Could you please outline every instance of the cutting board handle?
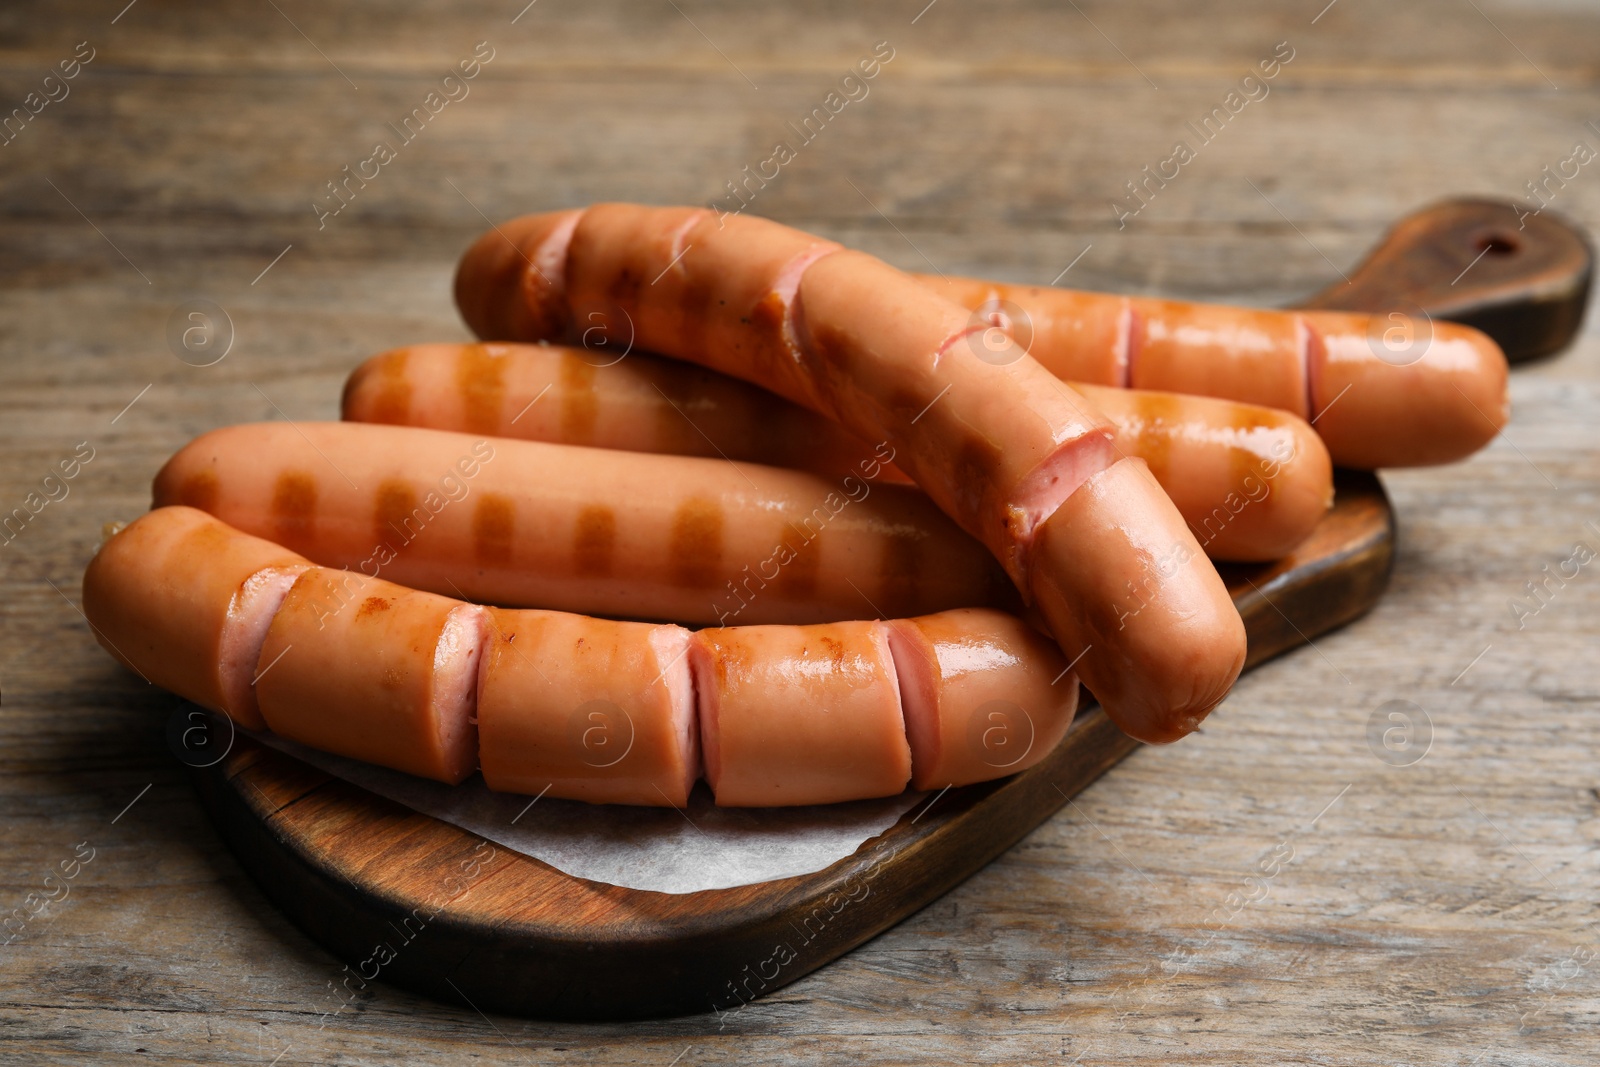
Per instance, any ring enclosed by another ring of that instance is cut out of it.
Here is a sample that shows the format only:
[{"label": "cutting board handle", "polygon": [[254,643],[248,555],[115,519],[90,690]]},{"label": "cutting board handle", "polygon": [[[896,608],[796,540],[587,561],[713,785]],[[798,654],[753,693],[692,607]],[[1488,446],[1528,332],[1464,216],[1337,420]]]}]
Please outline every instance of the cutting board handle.
[{"label": "cutting board handle", "polygon": [[1460,197],[1436,203],[1401,219],[1348,277],[1296,305],[1308,309],[1374,312],[1421,309],[1431,316],[1470,325],[1485,332],[1499,344],[1512,363],[1554,353],[1569,344],[1582,323],[1595,256],[1584,232],[1549,211],[1536,214],[1510,201]]}]

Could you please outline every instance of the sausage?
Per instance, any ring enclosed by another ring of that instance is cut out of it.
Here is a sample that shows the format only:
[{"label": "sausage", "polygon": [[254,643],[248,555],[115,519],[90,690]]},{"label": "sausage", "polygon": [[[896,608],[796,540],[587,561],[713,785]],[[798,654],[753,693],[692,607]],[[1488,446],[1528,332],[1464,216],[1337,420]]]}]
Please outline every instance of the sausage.
[{"label": "sausage", "polygon": [[1077,710],[1079,687],[1059,649],[1030,627],[1010,615],[990,610],[961,609],[890,623],[889,641],[896,669],[911,751],[913,789],[928,790],[968,784],[1027,769],[1047,756],[1066,733]]},{"label": "sausage", "polygon": [[205,513],[188,507],[167,507],[143,515],[107,540],[87,567],[83,582],[83,610],[98,641],[110,654],[150,682],[229,717],[243,727],[260,730],[264,725],[252,686],[263,641],[274,612],[298,576],[311,566],[309,561],[273,543],[238,533]]},{"label": "sausage", "polygon": [[[457,303],[469,320],[484,323],[487,338],[530,338],[567,335],[571,325],[564,284],[564,263],[566,246],[582,212],[572,210],[502,223],[483,235],[475,245],[471,265],[464,262],[457,275],[454,289]],[[515,293],[516,299],[498,299],[509,290]]]},{"label": "sausage", "polygon": [[599,803],[684,806],[700,770],[695,698],[688,661],[689,631],[679,626],[610,621],[554,611],[490,610],[490,635],[477,704],[482,773],[490,789],[536,795],[548,790],[553,796]]},{"label": "sausage", "polygon": [[[972,358],[943,358],[970,333],[967,312],[928,293],[879,261],[762,219],[744,216],[721,223],[709,210],[604,204],[585,210],[567,238],[567,217],[543,216],[514,228],[530,235],[546,224],[549,236],[536,244],[543,261],[556,261],[555,246],[568,239],[564,273],[542,272],[567,297],[568,315],[540,314],[531,339],[552,338],[582,322],[618,345],[624,340],[752,382],[835,420],[864,440],[888,441],[900,466],[960,525],[987,545],[1017,581],[1023,581],[1023,548],[1031,527],[1087,474],[1113,459],[1110,426],[1088,403],[1018,351],[1016,361],[1003,365]],[[458,274],[458,294],[483,275],[474,260],[500,238],[490,233],[469,251]],[[522,300],[535,291],[541,313],[554,301],[537,279],[520,282],[500,299]],[[464,315],[498,302],[471,294],[462,303]],[[489,319],[468,322],[490,330]]]},{"label": "sausage", "polygon": [[690,641],[690,658],[698,697],[705,776],[720,806],[821,803],[899,793],[908,782],[919,791],[994,779],[1032,767],[1050,753],[1068,730],[1077,707],[1078,682],[1058,648],[1015,617],[991,610],[958,609],[913,619],[814,626],[760,626],[701,630]]},{"label": "sausage", "polygon": [[995,562],[913,488],[875,484],[877,461],[842,480],[724,460],[631,453],[522,441],[495,440],[426,429],[350,423],[261,423],[212,430],[181,449],[156,475],[155,504],[187,503],[245,531],[280,541],[324,566],[343,567],[431,592],[508,607],[531,607],[690,623],[803,623],[877,615],[915,615],[962,605],[1014,606],[1018,597]]},{"label": "sausage", "polygon": [[691,639],[689,656],[697,690],[706,779],[721,806],[779,806],[816,804],[899,794],[911,778],[912,762],[887,624],[880,622],[847,622],[813,626],[749,626],[701,630]]},{"label": "sausage", "polygon": [[[1119,463],[1108,419],[1005,336],[991,348],[984,323],[879,261],[765,220],[744,216],[724,220],[705,210],[605,204],[588,208],[572,225],[570,213],[524,219],[511,226],[539,274],[518,268],[493,249],[499,234],[486,234],[467,252],[457,274],[458,303],[471,328],[488,340],[560,340],[591,321],[608,341],[629,343],[737,376],[833,419],[864,440],[885,441],[898,463],[956,523],[987,546],[1025,596],[1060,579],[1040,575],[1030,554],[1037,529],[1088,479]],[[1221,580],[1201,558],[1198,565],[1174,571],[1168,580],[1186,587],[1155,597],[1133,626],[1183,638],[1184,649],[1158,648],[1155,641],[1115,636],[1097,645],[1078,632],[1083,616],[1041,598],[1049,627],[1063,646],[1086,648],[1081,673],[1118,725],[1159,723],[1153,735],[1171,737],[1170,723],[1194,723],[1210,709],[1188,702],[1198,692],[1221,698],[1237,675],[1245,644],[1242,624]],[[1127,501],[1130,511],[1161,514],[1162,529],[1176,529],[1197,558],[1199,546],[1154,480],[1121,476],[1114,483],[1140,499]],[[1102,539],[1100,551],[1114,554],[1089,561],[1113,574],[1138,571],[1139,559],[1118,557],[1131,545]],[[1151,683],[1130,687],[1109,675],[1131,667]],[[1180,678],[1162,673],[1181,661],[1191,673]],[[1188,614],[1183,622],[1160,618],[1179,606]],[[1148,703],[1123,707],[1122,697]]]},{"label": "sausage", "polygon": [[1321,311],[1300,313],[1314,341],[1311,360],[1312,396],[1320,415],[1315,424],[1338,464],[1364,469],[1444,463],[1463,458],[1492,440],[1509,420],[1508,363],[1496,343],[1472,327],[1440,320],[1431,322],[1431,338],[1416,362],[1393,364],[1375,358],[1366,337],[1396,331],[1402,344],[1410,328],[1384,317]]},{"label": "sausage", "polygon": [[[1077,684],[1058,650],[1010,615],[965,609],[905,621],[707,629],[693,636],[682,627],[611,621],[557,612],[488,609],[347,571],[316,567],[193,509],[171,506],[148,513],[108,542],[85,574],[85,608],[108,651],[183,695],[238,710],[227,702],[241,626],[255,634],[243,686],[257,689],[260,726],[312,747],[454,784],[480,766],[490,788],[598,802],[683,805],[706,757],[705,772],[719,803],[746,806],[818,803],[894,794],[908,782],[975,781],[1015,772],[1043,758],[1071,722]],[[255,589],[247,618],[238,614],[240,587]],[[263,573],[280,583],[268,598]],[[126,659],[110,641],[125,638]]]},{"label": "sausage", "polygon": [[1233,675],[1242,669],[1245,650],[1241,627],[1239,641],[1220,647],[1211,640],[1216,624],[1202,578],[1213,572],[1180,520],[1168,510],[1148,505],[1153,495],[1138,490],[1156,486],[1143,461],[1129,458],[1093,476],[1040,528],[1035,544],[1037,606],[1049,620],[1069,661],[1092,662],[1098,653],[1102,667],[1094,693],[1102,702],[1138,717],[1117,724],[1135,738],[1158,744],[1177,740],[1199,726],[1203,713],[1224,697],[1226,671],[1218,671],[1214,656],[1229,655]]},{"label": "sausage", "polygon": [[[874,460],[874,449],[813,412],[721,374],[687,364],[631,353],[624,358],[603,349],[525,344],[427,344],[392,350],[365,361],[346,379],[341,418],[350,421],[419,426],[495,436],[634,451],[721,458],[811,471],[834,479],[860,474],[862,464]],[[910,481],[891,465],[883,465],[879,480],[903,483]]]},{"label": "sausage", "polygon": [[273,732],[311,747],[451,784],[459,783],[477,769],[478,745],[474,720],[486,619],[486,609],[352,572],[315,567],[299,575],[272,620],[260,653],[256,686],[262,717]]},{"label": "sausage", "polygon": [[1328,449],[1311,426],[1288,412],[1216,398],[1141,390],[1127,390],[1079,384],[1078,389],[1116,424],[1116,446],[1122,455],[1142,461],[1171,500],[1209,558],[1254,563],[1281,558],[1309,535],[1333,503],[1332,464]]},{"label": "sausage", "polygon": [[[353,372],[344,390],[343,418],[638,451],[709,455],[801,468],[836,477],[858,473],[872,458],[871,447],[819,415],[734,379],[690,365],[638,354],[597,367],[598,354],[579,347],[509,344],[432,344],[399,349],[370,358]],[[1332,482],[1328,451],[1313,429],[1287,412],[1211,398],[1081,385],[1077,388],[1113,422],[1118,452],[1144,459],[1213,560],[1258,561],[1280,558],[1307,536],[1331,504]],[[879,481],[905,480],[893,465],[882,465]]]},{"label": "sausage", "polygon": [[930,289],[1031,339],[1027,351],[1060,378],[1078,382],[1221,397],[1284,410],[1313,421],[1337,465],[1366,469],[1437,464],[1464,458],[1491,440],[1508,420],[1508,363],[1495,342],[1474,328],[1441,320],[1416,323],[1402,315],[1378,316],[1351,312],[1262,310],[934,276],[918,276]]}]

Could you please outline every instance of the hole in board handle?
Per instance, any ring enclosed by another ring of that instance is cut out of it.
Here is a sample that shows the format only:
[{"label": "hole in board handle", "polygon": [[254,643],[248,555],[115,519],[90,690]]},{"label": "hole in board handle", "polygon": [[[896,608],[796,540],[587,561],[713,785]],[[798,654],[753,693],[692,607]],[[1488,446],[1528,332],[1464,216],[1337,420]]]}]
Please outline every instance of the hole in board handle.
[{"label": "hole in board handle", "polygon": [[1475,244],[1475,249],[1480,253],[1486,253],[1493,256],[1504,256],[1513,254],[1520,249],[1520,241],[1512,235],[1498,232],[1492,232],[1478,238]]}]

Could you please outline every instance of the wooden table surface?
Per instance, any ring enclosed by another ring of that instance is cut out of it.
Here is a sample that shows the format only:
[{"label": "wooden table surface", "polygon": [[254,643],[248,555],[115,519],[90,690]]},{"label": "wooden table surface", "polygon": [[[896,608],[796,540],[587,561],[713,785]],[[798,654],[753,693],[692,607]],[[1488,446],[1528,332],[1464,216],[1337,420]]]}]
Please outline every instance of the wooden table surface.
[{"label": "wooden table surface", "polygon": [[[1400,214],[1451,193],[1519,196],[1550,167],[1552,209],[1600,225],[1600,163],[1572,164],[1576,143],[1600,150],[1600,8],[1567,0],[981,4],[968,0],[757,5],[697,0],[483,0],[350,4],[284,0],[72,0],[0,9],[0,108],[44,106],[0,145],[0,514],[45,491],[57,496],[0,549],[0,906],[35,917],[10,923],[0,959],[0,1060],[10,1063],[837,1063],[1593,1064],[1600,1049],[1599,563],[1582,566],[1535,615],[1509,607],[1526,585],[1600,540],[1600,344],[1593,331],[1562,356],[1515,372],[1510,428],[1469,464],[1386,475],[1402,530],[1392,590],[1370,617],[1247,676],[1199,737],[1136,754],[990,867],[903,925],[812,976],[735,1014],[616,1026],[555,1025],[481,1016],[378,985],[336,1014],[340,965],[276,914],[220,843],[164,738],[175,698],[145,686],[97,649],[77,608],[79,578],[105,522],[136,515],[160,461],[194,434],[237,420],[334,418],[341,379],[363,356],[400,343],[464,338],[447,286],[456,255],[489,219],[605,199],[705,203],[762,160],[882,40],[894,57],[752,200],[749,209],[860,246],[904,267],[1271,304],[1329,284]],[[1117,222],[1126,182],[1154,166],[1278,44],[1293,57],[1138,214]],[[225,308],[235,336],[221,363],[181,362],[167,336],[199,298]],[[488,63],[406,144],[397,127],[481,41]],[[313,207],[382,140],[396,152],[336,216]],[[1411,746],[1383,761],[1370,739],[1408,708]],[[64,484],[43,479],[74,453],[93,456]],[[44,81],[77,53],[76,78]]]}]

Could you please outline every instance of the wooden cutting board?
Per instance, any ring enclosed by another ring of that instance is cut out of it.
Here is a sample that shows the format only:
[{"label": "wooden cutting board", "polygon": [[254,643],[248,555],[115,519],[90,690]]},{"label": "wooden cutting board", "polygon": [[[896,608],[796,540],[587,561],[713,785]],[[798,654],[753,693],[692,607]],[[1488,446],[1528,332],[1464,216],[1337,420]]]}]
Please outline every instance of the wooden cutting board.
[{"label": "wooden cutting board", "polygon": [[[350,998],[370,981],[383,981],[482,1010],[546,1018],[601,1020],[732,1010],[803,976],[914,913],[984,866],[1137,747],[1091,704],[1048,759],[1017,776],[933,795],[851,856],[813,874],[730,889],[672,896],[588,882],[327,775],[287,755],[240,736],[222,760],[193,770],[194,781],[222,834],[269,898],[311,937],[347,963],[344,984]],[[1510,205],[1457,200],[1402,221],[1345,286],[1320,294],[1307,304],[1379,311],[1417,307],[1440,318],[1479,319],[1518,359],[1543,354],[1569,339],[1581,317],[1590,262],[1586,243],[1563,226],[1519,232],[1512,251],[1494,251],[1514,220]],[[1370,474],[1339,472],[1335,507],[1294,555],[1270,565],[1223,568],[1250,637],[1246,670],[1355,618],[1374,605],[1386,585],[1394,551],[1394,518],[1379,481]],[[1442,274],[1459,272],[1487,242],[1496,269],[1465,302]]]}]

